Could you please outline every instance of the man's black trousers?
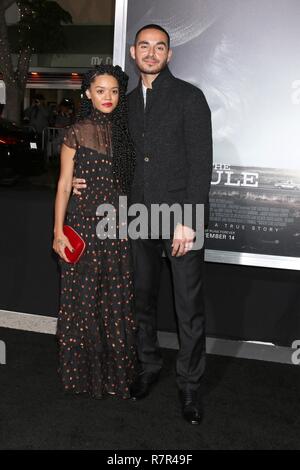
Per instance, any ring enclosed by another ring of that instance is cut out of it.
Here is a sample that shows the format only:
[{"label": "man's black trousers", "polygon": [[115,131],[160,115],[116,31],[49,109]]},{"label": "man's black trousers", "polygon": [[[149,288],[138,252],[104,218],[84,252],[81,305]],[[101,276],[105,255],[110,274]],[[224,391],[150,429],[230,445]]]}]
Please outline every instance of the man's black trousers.
[{"label": "man's black trousers", "polygon": [[180,390],[198,391],[205,366],[205,324],[203,290],[204,256],[204,249],[198,250],[192,250],[183,256],[179,257],[172,256],[171,239],[138,239],[131,240],[133,256],[136,317],[138,326],[137,341],[138,356],[142,372],[158,372],[162,366],[162,361],[157,340],[157,306],[160,283],[160,276],[163,260],[162,256],[163,250],[170,261],[175,299],[175,305],[179,331],[179,350],[176,363],[177,383]]}]

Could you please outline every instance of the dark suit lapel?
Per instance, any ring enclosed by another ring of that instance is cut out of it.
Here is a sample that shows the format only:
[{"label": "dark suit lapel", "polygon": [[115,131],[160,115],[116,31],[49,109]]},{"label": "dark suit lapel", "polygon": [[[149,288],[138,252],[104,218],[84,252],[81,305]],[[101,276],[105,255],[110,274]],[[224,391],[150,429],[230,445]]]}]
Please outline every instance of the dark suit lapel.
[{"label": "dark suit lapel", "polygon": [[144,112],[144,101],[142,89],[141,83],[137,88],[136,105],[136,110],[137,114],[139,117],[143,116]]}]

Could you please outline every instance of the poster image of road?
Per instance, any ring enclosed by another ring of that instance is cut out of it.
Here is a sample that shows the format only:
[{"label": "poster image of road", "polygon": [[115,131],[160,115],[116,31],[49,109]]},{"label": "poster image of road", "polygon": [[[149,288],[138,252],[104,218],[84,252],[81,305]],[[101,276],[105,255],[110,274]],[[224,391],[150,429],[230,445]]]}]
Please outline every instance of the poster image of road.
[{"label": "poster image of road", "polygon": [[300,257],[300,171],[283,170],[252,167],[247,168],[232,166],[224,164],[215,164],[210,195],[210,221],[209,228],[206,232],[206,246],[210,249],[239,252],[256,253],[294,257]]}]

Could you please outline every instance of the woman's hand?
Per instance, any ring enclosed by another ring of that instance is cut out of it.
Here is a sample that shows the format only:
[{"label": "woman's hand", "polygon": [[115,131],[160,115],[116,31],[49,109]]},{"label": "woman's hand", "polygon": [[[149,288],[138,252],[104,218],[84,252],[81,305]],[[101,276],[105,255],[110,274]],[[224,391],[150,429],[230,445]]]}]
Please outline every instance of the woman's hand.
[{"label": "woman's hand", "polygon": [[69,261],[65,253],[65,248],[68,247],[71,252],[75,252],[68,238],[62,233],[63,234],[55,235],[54,238],[53,245],[53,249],[64,261],[69,262]]},{"label": "woman's hand", "polygon": [[73,194],[80,195],[81,195],[80,189],[83,189],[87,187],[85,179],[73,177],[72,184],[73,190]]}]

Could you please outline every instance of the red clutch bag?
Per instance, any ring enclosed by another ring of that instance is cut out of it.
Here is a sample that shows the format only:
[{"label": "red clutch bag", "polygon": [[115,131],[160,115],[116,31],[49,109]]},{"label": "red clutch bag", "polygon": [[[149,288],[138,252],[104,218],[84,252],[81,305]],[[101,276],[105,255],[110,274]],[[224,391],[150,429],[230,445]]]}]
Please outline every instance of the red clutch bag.
[{"label": "red clutch bag", "polygon": [[71,226],[65,225],[64,224],[63,229],[64,235],[68,238],[71,244],[74,249],[74,252],[71,252],[66,246],[65,251],[66,257],[68,258],[69,262],[74,264],[79,260],[82,255],[84,251],[86,246],[85,242],[81,237]]}]

